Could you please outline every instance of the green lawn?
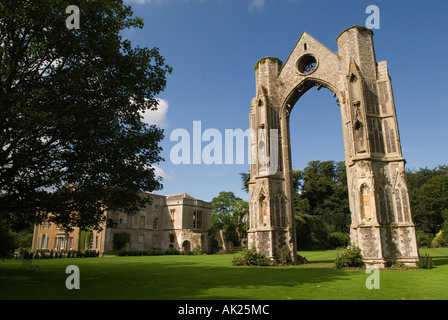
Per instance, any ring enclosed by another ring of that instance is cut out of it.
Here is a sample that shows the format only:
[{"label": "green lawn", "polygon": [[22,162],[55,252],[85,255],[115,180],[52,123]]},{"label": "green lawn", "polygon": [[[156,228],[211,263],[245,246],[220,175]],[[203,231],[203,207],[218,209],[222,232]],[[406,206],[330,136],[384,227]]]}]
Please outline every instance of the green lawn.
[{"label": "green lawn", "polygon": [[[365,283],[368,276],[363,270],[338,270],[333,267],[334,251],[321,251],[299,252],[310,261],[309,265],[285,267],[235,267],[231,265],[232,255],[176,256],[130,257],[72,258],[36,260],[40,267],[37,271],[24,271],[20,260],[11,259],[0,262],[0,299],[168,299],[172,300],[189,299],[264,299],[268,300],[315,299],[448,299],[448,248],[421,250],[430,253],[437,267],[430,270],[380,270],[380,289],[367,290]],[[64,282],[68,276],[65,272],[67,265],[77,265],[80,270],[80,290],[67,290]]]}]

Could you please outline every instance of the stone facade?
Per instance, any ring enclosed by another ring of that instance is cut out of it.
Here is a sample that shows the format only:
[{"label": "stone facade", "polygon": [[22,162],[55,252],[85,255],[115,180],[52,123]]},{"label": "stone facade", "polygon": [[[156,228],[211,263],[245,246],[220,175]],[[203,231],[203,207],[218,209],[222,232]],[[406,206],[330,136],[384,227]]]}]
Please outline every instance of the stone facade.
[{"label": "stone facade", "polygon": [[[155,248],[164,250],[174,248],[180,251],[191,251],[198,247],[204,252],[210,252],[212,248],[212,241],[216,241],[217,245],[222,247],[221,239],[211,229],[211,203],[193,198],[186,193],[166,196],[151,194],[152,202],[134,215],[130,216],[119,212],[108,212],[108,217],[118,224],[115,228],[106,227],[100,232],[93,231],[90,236],[90,243],[81,246],[104,253],[114,252],[113,239],[115,233],[126,233],[130,235],[130,241],[125,249],[132,250],[145,250]],[[79,250],[80,230],[76,229],[68,234],[53,224],[46,222],[35,226],[32,249],[73,250]]]},{"label": "stone facade", "polygon": [[344,30],[337,38],[339,53],[331,51],[307,33],[303,33],[284,65],[277,59],[268,57],[258,61],[256,67],[256,97],[252,99],[250,117],[251,178],[249,185],[250,207],[250,228],[248,232],[249,246],[253,246],[273,258],[278,256],[281,248],[286,245],[296,255],[293,197],[291,173],[291,160],[289,128],[289,115],[299,98],[312,87],[327,88],[333,92],[341,113],[351,215],[351,241],[360,247],[366,262],[382,266],[390,262],[400,261],[413,266],[418,258],[415,229],[412,219],[405,177],[405,160],[402,155],[391,82],[386,61],[376,63],[371,30],[356,26]]}]

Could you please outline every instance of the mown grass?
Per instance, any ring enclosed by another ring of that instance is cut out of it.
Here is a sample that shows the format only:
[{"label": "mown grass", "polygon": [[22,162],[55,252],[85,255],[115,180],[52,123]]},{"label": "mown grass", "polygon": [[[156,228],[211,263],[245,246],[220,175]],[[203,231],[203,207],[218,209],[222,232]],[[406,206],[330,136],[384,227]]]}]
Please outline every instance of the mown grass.
[{"label": "mown grass", "polygon": [[[311,262],[302,266],[274,267],[236,267],[231,265],[233,255],[118,257],[90,258],[69,258],[36,260],[40,267],[37,271],[24,270],[20,260],[11,259],[0,262],[0,299],[24,299],[28,300],[41,299],[50,299],[67,300],[74,299],[167,300],[211,300],[215,299],[280,300],[309,299],[330,300],[343,299],[388,299],[448,299],[448,248],[420,250],[429,253],[435,262],[436,268],[428,270],[380,270],[380,289],[367,289],[365,283],[369,275],[363,270],[340,270],[334,268],[334,250],[299,252]],[[67,265],[77,265],[80,270],[80,290],[68,290],[65,286],[65,281],[68,276],[65,272]]]}]

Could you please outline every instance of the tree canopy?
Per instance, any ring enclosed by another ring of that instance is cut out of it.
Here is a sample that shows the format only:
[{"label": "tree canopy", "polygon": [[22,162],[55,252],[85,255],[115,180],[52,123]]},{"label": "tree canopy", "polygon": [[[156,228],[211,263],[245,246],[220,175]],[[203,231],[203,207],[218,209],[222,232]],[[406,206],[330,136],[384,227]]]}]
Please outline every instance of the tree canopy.
[{"label": "tree canopy", "polygon": [[[445,220],[443,216],[443,212],[448,209],[448,166],[439,166],[433,169],[421,168],[418,170],[410,170],[406,172],[406,178],[408,186],[411,206],[413,219],[416,225],[416,230],[434,235],[442,229]],[[446,231],[448,232],[448,227]]]},{"label": "tree canopy", "polygon": [[105,219],[104,211],[108,209],[121,209],[129,213],[149,200],[140,198],[139,191],[153,191],[161,188],[161,179],[155,176],[153,164],[161,162],[159,143],[164,136],[160,128],[142,123],[142,113],[156,110],[158,103],[156,96],[166,87],[166,75],[172,71],[157,49],[135,47],[119,33],[126,28],[143,28],[143,20],[134,17],[130,7],[113,0],[75,1],[80,10],[80,29],[67,29],[65,22],[68,16],[65,9],[73,2],[58,0],[33,1],[2,0],[0,6],[0,216],[6,218],[12,226],[17,228],[49,219],[69,230],[75,226],[99,228]]},{"label": "tree canopy", "polygon": [[[294,203],[297,234],[297,243],[299,249],[320,249],[340,246],[348,243],[350,224],[350,213],[345,162],[327,161],[314,160],[309,162],[307,166],[302,170],[295,170],[291,171],[294,194]],[[241,173],[240,177],[243,185],[242,189],[248,192],[248,186],[250,174]]]},{"label": "tree canopy", "polygon": [[218,196],[214,197],[211,202],[212,206],[212,226],[217,229],[223,230],[226,241],[231,243],[236,246],[240,245],[242,238],[246,235],[248,227],[248,214],[249,210],[248,203],[239,197],[236,197],[234,193],[230,191],[221,191]]},{"label": "tree canopy", "polygon": [[[315,160],[310,162],[303,170],[293,170],[292,175],[293,180],[295,213],[298,249],[326,248],[338,246],[345,242],[349,241],[348,236],[351,220],[348,195],[346,170],[344,162],[326,161]],[[407,171],[406,176],[411,206],[413,220],[416,226],[419,245],[424,246],[448,246],[448,166],[441,165],[433,169],[423,168]],[[244,190],[248,191],[248,185],[251,174],[240,174]]]}]

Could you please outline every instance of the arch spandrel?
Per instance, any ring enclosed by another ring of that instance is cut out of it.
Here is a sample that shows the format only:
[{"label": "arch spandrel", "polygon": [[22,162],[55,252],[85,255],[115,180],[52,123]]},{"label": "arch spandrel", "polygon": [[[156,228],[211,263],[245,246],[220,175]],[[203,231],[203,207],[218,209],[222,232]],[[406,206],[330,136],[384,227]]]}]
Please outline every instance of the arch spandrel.
[{"label": "arch spandrel", "polygon": [[[343,83],[344,79],[340,77],[341,71],[341,58],[335,53],[322,44],[307,33],[303,33],[281,70],[278,76],[279,84],[279,91],[280,101],[283,102],[293,93],[296,88],[300,88],[306,80],[310,80],[319,83],[326,84],[330,90],[336,93],[342,93],[344,87]],[[317,61],[317,66],[314,71],[306,74],[301,73],[298,67],[298,63],[302,56],[310,55],[314,56]]]}]

